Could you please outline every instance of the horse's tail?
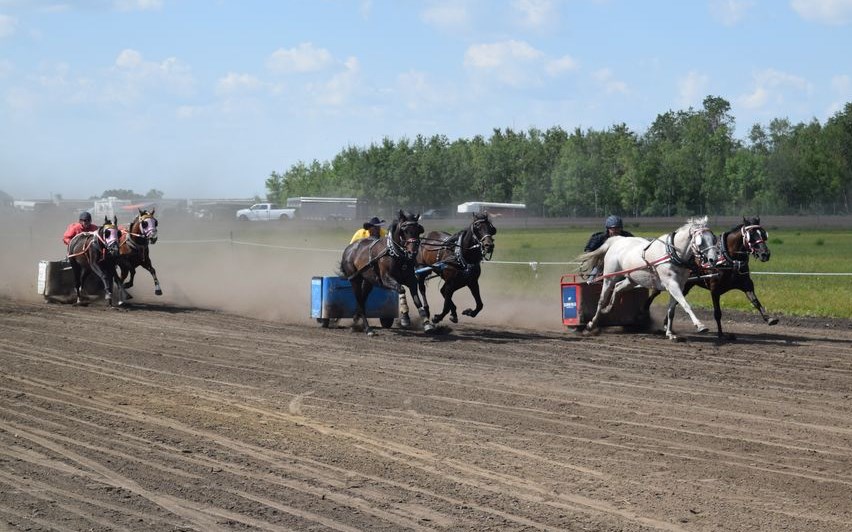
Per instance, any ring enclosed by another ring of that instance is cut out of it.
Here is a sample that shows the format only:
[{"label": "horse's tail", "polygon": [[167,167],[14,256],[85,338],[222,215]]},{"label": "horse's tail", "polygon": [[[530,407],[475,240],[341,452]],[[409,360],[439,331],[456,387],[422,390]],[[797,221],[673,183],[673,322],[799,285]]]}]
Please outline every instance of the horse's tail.
[{"label": "horse's tail", "polygon": [[599,271],[603,271],[603,264],[604,258],[610,246],[616,239],[609,238],[601,246],[594,250],[579,255],[576,260],[581,263],[580,264],[577,271],[584,272],[588,272],[595,268]]}]

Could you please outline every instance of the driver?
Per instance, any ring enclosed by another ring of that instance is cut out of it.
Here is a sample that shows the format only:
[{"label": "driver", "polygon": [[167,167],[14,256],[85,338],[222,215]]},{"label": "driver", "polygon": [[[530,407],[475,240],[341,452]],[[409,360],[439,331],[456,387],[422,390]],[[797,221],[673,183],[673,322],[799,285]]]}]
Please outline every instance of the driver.
[{"label": "driver", "polygon": [[[622,218],[616,215],[609,215],[605,221],[605,231],[592,234],[584,248],[584,252],[588,252],[593,251],[601,247],[607,239],[613,236],[620,236],[631,237],[635,235],[623,229],[623,222]],[[600,272],[600,267],[596,264],[588,273],[588,278],[590,282],[594,280]]]},{"label": "driver", "polygon": [[91,215],[87,210],[80,213],[78,221],[68,225],[63,236],[63,243],[67,246],[72,239],[78,234],[85,232],[93,232],[98,230],[98,226],[91,223],[92,219]]}]

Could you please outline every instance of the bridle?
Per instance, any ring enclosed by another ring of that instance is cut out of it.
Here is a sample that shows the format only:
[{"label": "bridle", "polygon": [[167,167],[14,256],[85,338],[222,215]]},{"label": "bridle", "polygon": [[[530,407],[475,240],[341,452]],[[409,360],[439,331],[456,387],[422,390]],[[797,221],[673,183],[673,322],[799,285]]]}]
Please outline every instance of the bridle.
[{"label": "bridle", "polygon": [[[387,246],[388,254],[396,258],[402,258],[409,261],[415,260],[419,248],[420,242],[419,236],[411,237],[402,240],[403,234],[413,226],[420,226],[417,221],[406,220],[398,224],[394,234],[388,233],[387,238]],[[396,241],[400,239],[400,244]]]},{"label": "bridle", "polygon": [[[765,238],[768,238],[768,233],[763,229],[761,225],[744,225],[741,230],[744,248],[749,254],[757,256],[759,253],[759,248],[760,244],[765,244]],[[756,234],[756,238],[752,237]]]},{"label": "bridle", "polygon": [[[493,236],[496,231],[492,232],[489,229],[494,229],[493,225],[485,218],[480,218],[471,223],[470,230],[471,234],[477,242],[469,249],[479,249],[480,254],[482,259],[486,261],[490,261],[492,257],[494,248],[493,240]],[[482,224],[486,224],[486,228],[482,237],[478,235],[477,230]],[[491,239],[490,246],[487,245],[486,239]]]}]

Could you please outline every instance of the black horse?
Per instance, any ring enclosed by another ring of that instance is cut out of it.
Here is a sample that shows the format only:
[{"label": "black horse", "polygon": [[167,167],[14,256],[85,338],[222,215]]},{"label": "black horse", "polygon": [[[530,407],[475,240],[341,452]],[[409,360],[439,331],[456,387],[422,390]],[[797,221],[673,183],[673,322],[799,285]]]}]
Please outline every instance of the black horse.
[{"label": "black horse", "polygon": [[[117,261],[119,256],[119,244],[121,233],[115,216],[112,221],[105,217],[103,225],[95,232],[86,232],[76,235],[68,244],[67,255],[73,271],[76,295],[76,304],[85,306],[86,302],[81,296],[81,288],[89,274],[93,273],[99,277],[104,287],[106,301],[112,306],[112,287],[114,282],[119,286],[118,294],[123,292],[120,279],[116,272]],[[122,305],[123,301],[119,298],[118,305]]]},{"label": "black horse", "polygon": [[[151,273],[154,282],[156,295],[162,295],[162,291],[154,268],[149,255],[149,244],[155,244],[157,240],[158,220],[154,217],[155,209],[150,211],[139,209],[139,213],[131,223],[127,231],[122,234],[120,245],[120,254],[118,262],[121,274],[121,279],[125,289],[133,286],[136,268],[141,266]],[[125,281],[129,274],[129,280]]]},{"label": "black horse", "polygon": [[[761,226],[759,217],[743,218],[743,222],[722,235],[720,240],[722,260],[711,271],[692,265],[692,275],[688,280],[684,290],[685,295],[694,285],[710,290],[714,308],[714,317],[717,324],[718,337],[734,340],[736,335],[722,333],[720,297],[734,288],[743,291],[768,325],[778,324],[778,319],[767,315],[766,310],[755,295],[753,282],[749,270],[749,257],[754,256],[763,263],[770,259],[770,251],[767,244],[768,235],[765,229]],[[652,292],[644,308],[647,312],[653,299],[660,292]]]},{"label": "black horse", "polygon": [[474,213],[472,223],[465,229],[453,235],[445,232],[435,231],[429,233],[425,236],[417,257],[418,269],[418,286],[428,316],[429,311],[425,283],[430,274],[442,277],[444,282],[440,290],[444,298],[443,312],[433,315],[433,322],[438,323],[449,313],[451,322],[458,323],[457,309],[452,300],[453,294],[462,287],[468,286],[475,301],[476,308],[463,310],[464,315],[474,317],[481,311],[483,307],[478,280],[481,274],[481,261],[491,259],[494,248],[494,236],[497,231],[487,213],[482,214]]},{"label": "black horse", "polygon": [[344,250],[341,262],[341,272],[351,283],[357,306],[353,327],[357,326],[359,319],[363,319],[364,331],[369,335],[375,334],[366,319],[365,304],[368,296],[374,285],[382,286],[395,291],[401,291],[403,287],[407,287],[423,321],[424,330],[428,332],[434,329],[417,293],[417,280],[415,276],[415,260],[420,243],[420,236],[425,230],[419,222],[420,216],[400,210],[397,219],[392,224],[386,237],[377,239],[365,238],[349,244]]}]

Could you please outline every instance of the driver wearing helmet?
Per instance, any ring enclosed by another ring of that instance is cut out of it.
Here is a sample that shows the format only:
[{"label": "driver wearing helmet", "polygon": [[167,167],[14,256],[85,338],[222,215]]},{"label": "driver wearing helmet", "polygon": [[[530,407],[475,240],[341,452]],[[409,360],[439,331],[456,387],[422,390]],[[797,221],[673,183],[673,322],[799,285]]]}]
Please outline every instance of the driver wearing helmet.
[{"label": "driver wearing helmet", "polygon": [[71,223],[67,228],[63,236],[63,243],[67,246],[72,239],[78,234],[85,232],[93,232],[98,230],[98,226],[91,223],[92,219],[91,215],[88,211],[84,211],[80,214],[78,222]]},{"label": "driver wearing helmet", "polygon": [[[631,237],[635,235],[623,229],[623,221],[619,216],[613,215],[609,215],[605,222],[605,231],[592,234],[584,248],[584,252],[589,252],[597,249],[602,246],[607,239],[613,236],[620,236]],[[588,278],[590,282],[596,278],[600,270],[598,266],[594,266],[588,273]]]}]

